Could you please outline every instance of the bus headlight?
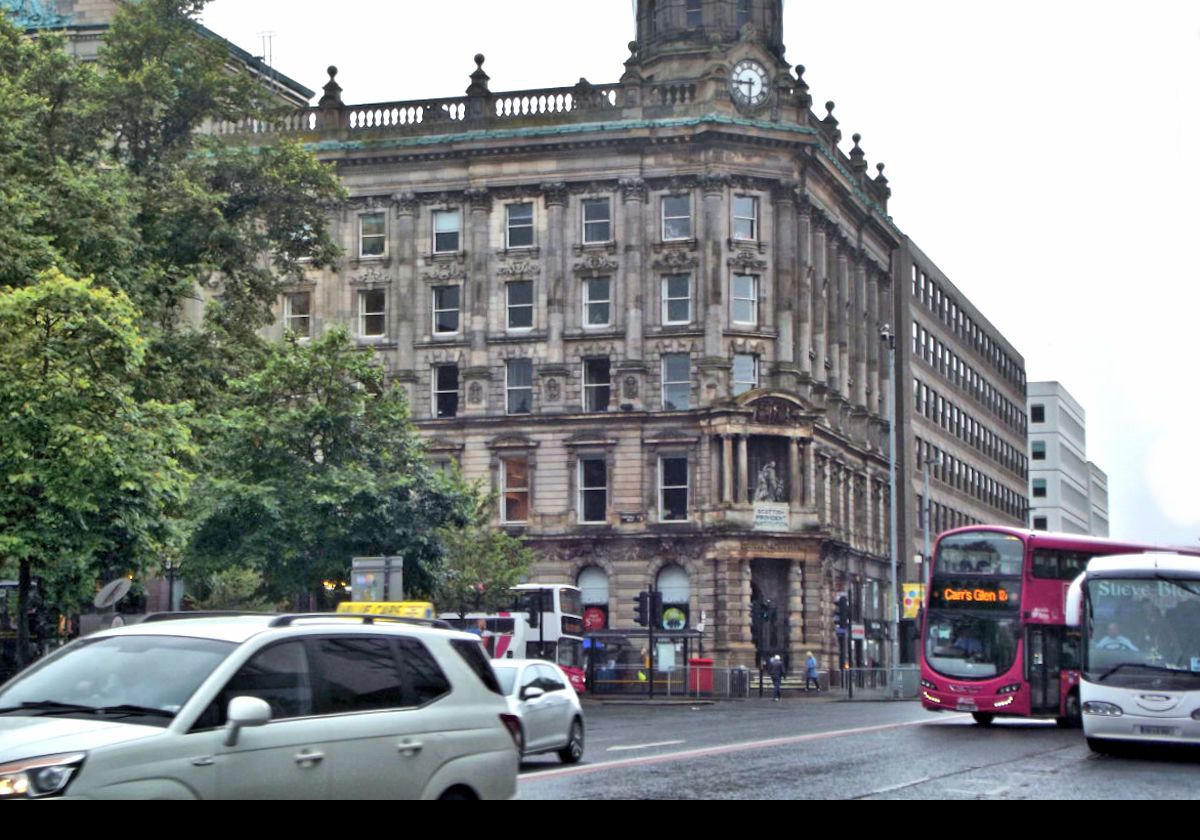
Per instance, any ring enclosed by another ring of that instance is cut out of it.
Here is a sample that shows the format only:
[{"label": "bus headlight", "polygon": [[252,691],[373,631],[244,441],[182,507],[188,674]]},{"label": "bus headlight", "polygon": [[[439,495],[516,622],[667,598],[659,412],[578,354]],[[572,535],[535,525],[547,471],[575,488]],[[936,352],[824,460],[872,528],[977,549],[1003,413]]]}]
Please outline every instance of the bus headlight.
[{"label": "bus headlight", "polygon": [[929,680],[922,678],[920,681],[920,685],[924,688],[932,690],[937,690],[936,684]]},{"label": "bus headlight", "polygon": [[1014,694],[1020,691],[1021,686],[1018,682],[1013,684],[1009,684],[1001,687],[997,690],[997,694]]},{"label": "bus headlight", "polygon": [[1082,704],[1082,713],[1100,716],[1123,716],[1123,710],[1118,706],[1112,703],[1096,701],[1089,701]]},{"label": "bus headlight", "polygon": [[0,799],[27,798],[37,798],[55,795],[64,791],[85,757],[85,752],[46,756],[0,765]]}]

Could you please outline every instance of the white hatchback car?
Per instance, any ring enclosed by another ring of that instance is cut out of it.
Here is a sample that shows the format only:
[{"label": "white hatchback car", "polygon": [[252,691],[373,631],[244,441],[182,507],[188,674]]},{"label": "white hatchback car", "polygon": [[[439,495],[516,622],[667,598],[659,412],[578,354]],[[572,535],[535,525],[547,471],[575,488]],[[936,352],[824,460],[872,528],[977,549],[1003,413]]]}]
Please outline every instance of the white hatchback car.
[{"label": "white hatchback car", "polygon": [[350,799],[369,798],[489,799],[515,796],[520,726],[503,697],[475,636],[401,621],[326,615],[233,615],[151,621],[82,638],[0,686],[0,798],[195,798]]},{"label": "white hatchback car", "polygon": [[584,754],[584,716],[580,701],[568,678],[557,665],[543,660],[504,659],[491,661],[501,688],[507,697],[510,711],[520,719],[522,756],[555,751],[564,763],[578,763]]}]

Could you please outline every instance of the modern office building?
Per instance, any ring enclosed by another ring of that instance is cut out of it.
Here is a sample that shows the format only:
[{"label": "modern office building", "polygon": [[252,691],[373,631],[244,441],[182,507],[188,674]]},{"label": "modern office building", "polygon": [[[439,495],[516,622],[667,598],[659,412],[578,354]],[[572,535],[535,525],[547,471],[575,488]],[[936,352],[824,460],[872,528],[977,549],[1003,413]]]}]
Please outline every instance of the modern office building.
[{"label": "modern office building", "polygon": [[1036,530],[1108,536],[1108,508],[1107,475],[1086,458],[1086,416],[1083,408],[1059,382],[1033,382],[1028,385],[1029,443],[1030,458],[1029,487],[1031,503],[1028,523]]}]

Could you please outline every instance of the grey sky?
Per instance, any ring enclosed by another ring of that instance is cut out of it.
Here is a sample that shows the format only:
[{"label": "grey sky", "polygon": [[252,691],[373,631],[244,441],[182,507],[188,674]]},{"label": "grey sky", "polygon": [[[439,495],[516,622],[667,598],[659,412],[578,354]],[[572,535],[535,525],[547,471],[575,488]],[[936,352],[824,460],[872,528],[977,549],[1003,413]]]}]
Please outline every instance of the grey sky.
[{"label": "grey sky", "polygon": [[[786,0],[785,37],[789,62],[806,66],[805,78],[816,103],[832,99],[845,136],[859,131],[871,168],[883,161],[894,193],[889,208],[896,221],[1024,355],[1029,380],[1058,379],[1085,406],[1088,423],[1088,456],[1109,474],[1112,536],[1192,544],[1200,540],[1200,449],[1197,445],[1200,396],[1194,364],[1200,344],[1200,279],[1192,253],[1200,222],[1200,4],[1183,0],[1011,2],[988,5],[951,0],[859,0],[853,4]],[[259,32],[272,31],[273,65],[310,88],[321,89],[328,64],[337,64],[346,102],[359,103],[460,95],[466,88],[476,52],[484,53],[493,91],[616,81],[634,31],[630,0],[443,0],[439,3],[293,0],[215,0],[204,15],[207,26],[255,53],[261,52]]]}]

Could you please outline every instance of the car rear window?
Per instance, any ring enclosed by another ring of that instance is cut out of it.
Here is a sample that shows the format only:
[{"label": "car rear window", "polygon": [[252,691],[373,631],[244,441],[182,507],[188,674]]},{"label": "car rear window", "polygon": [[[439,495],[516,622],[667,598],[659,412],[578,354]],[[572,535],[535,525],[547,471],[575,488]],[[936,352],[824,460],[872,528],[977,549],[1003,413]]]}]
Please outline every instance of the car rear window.
[{"label": "car rear window", "polygon": [[455,639],[450,641],[454,648],[476,674],[487,688],[497,694],[503,694],[498,683],[490,662],[485,655],[479,642],[474,640]]}]

